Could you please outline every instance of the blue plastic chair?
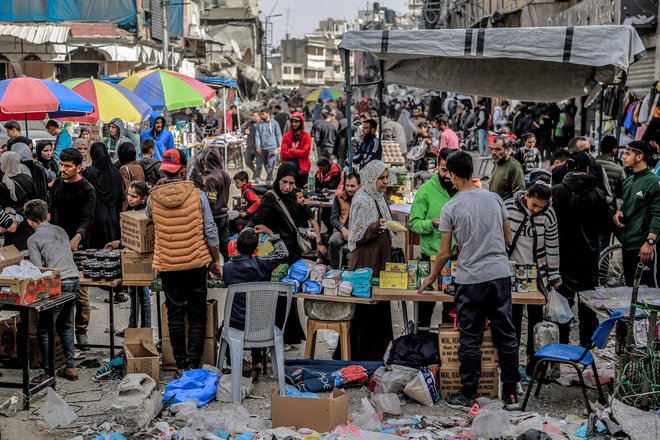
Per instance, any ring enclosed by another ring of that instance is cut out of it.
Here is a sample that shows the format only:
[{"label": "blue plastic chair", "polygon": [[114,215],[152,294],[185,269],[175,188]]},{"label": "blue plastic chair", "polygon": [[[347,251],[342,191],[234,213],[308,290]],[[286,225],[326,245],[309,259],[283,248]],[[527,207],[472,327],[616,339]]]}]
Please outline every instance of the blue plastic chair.
[{"label": "blue plastic chair", "polygon": [[534,397],[539,398],[540,390],[548,368],[553,363],[557,363],[570,365],[575,368],[582,389],[588,412],[593,413],[582,374],[587,367],[591,366],[599,395],[599,402],[604,405],[607,401],[604,396],[594,360],[591,350],[595,347],[602,349],[606,347],[609,336],[617,321],[623,317],[622,312],[615,312],[607,319],[600,323],[592,337],[591,343],[586,347],[555,343],[546,345],[535,353],[534,358],[536,362],[531,380],[528,386],[521,410],[525,410],[529,398],[535,381],[539,382]]}]

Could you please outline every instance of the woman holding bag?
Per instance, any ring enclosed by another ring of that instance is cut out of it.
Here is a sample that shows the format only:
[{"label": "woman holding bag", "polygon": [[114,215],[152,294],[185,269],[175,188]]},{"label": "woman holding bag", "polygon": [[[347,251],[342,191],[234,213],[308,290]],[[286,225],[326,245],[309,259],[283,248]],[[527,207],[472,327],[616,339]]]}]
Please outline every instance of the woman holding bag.
[{"label": "woman holding bag", "polygon": [[[517,192],[513,197],[505,201],[505,206],[508,211],[510,224],[513,236],[512,244],[507,249],[510,259],[518,264],[537,265],[537,281],[538,289],[547,297],[549,290],[558,288],[562,283],[559,271],[559,252],[557,218],[553,208],[550,204],[551,194],[550,184],[537,180],[530,185],[526,192],[522,191]],[[534,326],[543,320],[543,305],[527,305],[528,325],[526,342],[527,366],[528,375],[533,371],[533,365],[530,360],[534,353]],[[525,305],[513,305],[513,320],[519,342],[521,338],[523,309]]]},{"label": "woman holding bag", "polygon": [[[311,251],[311,244],[308,239],[304,238],[299,234],[293,218],[296,213],[296,203],[293,191],[295,187],[295,180],[298,174],[298,170],[293,164],[283,163],[278,169],[272,189],[263,196],[259,207],[250,220],[248,226],[253,228],[257,225],[263,225],[279,235],[289,251],[288,263],[291,265],[300,259],[303,252]],[[284,330],[284,344],[299,344],[304,338],[304,333],[299,320],[296,301],[294,300],[291,306],[290,314]],[[277,311],[276,322],[283,322],[284,318],[286,301],[279,301]]]}]

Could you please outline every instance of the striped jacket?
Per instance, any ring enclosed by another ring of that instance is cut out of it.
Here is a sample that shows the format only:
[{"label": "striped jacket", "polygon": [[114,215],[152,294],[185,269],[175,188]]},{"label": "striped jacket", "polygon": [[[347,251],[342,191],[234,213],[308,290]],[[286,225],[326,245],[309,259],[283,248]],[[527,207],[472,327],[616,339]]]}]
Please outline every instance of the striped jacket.
[{"label": "striped jacket", "polygon": [[519,191],[511,198],[505,201],[505,206],[508,211],[509,220],[515,243],[515,249],[509,249],[510,258],[518,263],[531,264],[537,264],[543,288],[539,282],[539,287],[544,289],[548,284],[554,285],[562,280],[559,271],[559,248],[557,218],[554,210],[550,204],[537,214],[531,215],[523,201],[525,191]]}]

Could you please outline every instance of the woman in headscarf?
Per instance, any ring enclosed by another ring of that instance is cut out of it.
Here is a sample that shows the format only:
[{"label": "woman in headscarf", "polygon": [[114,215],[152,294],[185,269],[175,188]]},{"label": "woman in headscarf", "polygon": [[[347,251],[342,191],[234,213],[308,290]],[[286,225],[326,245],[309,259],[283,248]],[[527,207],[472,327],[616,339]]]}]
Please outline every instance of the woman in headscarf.
[{"label": "woman in headscarf", "polygon": [[21,170],[27,170],[32,178],[34,191],[34,197],[46,201],[48,204],[49,200],[48,178],[45,170],[34,162],[33,156],[30,147],[23,143],[15,143],[12,147],[12,151],[18,154],[21,160]]},{"label": "woman in headscarf", "polygon": [[[122,178],[124,194],[127,194],[131,183],[135,181],[144,182],[147,180],[146,179],[143,167],[137,162],[135,147],[131,142],[124,142],[118,146],[117,152],[120,165],[119,172]],[[128,201],[124,199],[122,207],[122,211],[125,211],[128,207]]]},{"label": "woman in headscarf", "polygon": [[[249,222],[248,226],[264,225],[271,229],[274,233],[279,235],[289,251],[289,264],[293,264],[301,258],[301,252],[297,240],[298,229],[289,218],[293,218],[296,212],[293,191],[295,187],[295,179],[298,174],[298,168],[291,164],[285,163],[279,167],[272,189],[263,196],[259,207]],[[291,306],[290,312],[284,331],[284,344],[299,344],[304,338],[304,333],[299,320],[296,302],[294,301]],[[279,301],[277,309],[277,322],[284,322],[286,302]]]},{"label": "woman in headscarf", "polygon": [[[19,154],[13,151],[4,153],[0,158],[0,170],[4,174],[0,183],[0,205],[11,214],[12,208],[15,214],[23,214],[23,208],[25,203],[34,197],[34,188],[32,178],[28,171],[21,170],[21,163]],[[4,246],[13,245],[20,251],[27,250],[27,239],[34,231],[29,225],[27,221],[24,221],[19,224],[15,233],[6,233]]]},{"label": "woman in headscarf", "polygon": [[[391,260],[391,236],[385,227],[386,221],[393,219],[384,197],[387,186],[388,172],[386,165],[381,161],[375,160],[368,163],[360,172],[362,187],[354,194],[349,216],[349,232],[348,245],[350,252],[349,270],[355,270],[359,268],[372,268],[375,278],[385,267],[385,263]],[[352,358],[358,360],[382,360],[389,343],[393,338],[390,302],[384,301],[373,305],[357,304],[351,327],[350,338]]]},{"label": "woman in headscarf", "polygon": [[82,154],[83,158],[82,165],[82,170],[92,165],[92,161],[89,152],[89,145],[90,141],[82,137],[80,137],[73,142],[73,148],[78,150]]},{"label": "woman in headscarf", "polygon": [[[87,143],[91,142],[91,133],[89,129],[85,127],[81,127],[80,130],[78,139],[83,139],[87,141]],[[75,149],[75,145],[74,143],[74,147]]]},{"label": "woman in headscarf", "polygon": [[50,140],[41,140],[36,143],[36,156],[37,164],[41,165],[46,171],[49,183],[55,180],[55,179],[59,173],[59,169],[54,157],[54,148]]},{"label": "woman in headscarf", "polygon": [[91,145],[90,154],[93,164],[82,172],[82,176],[94,187],[96,195],[96,201],[94,219],[89,240],[90,248],[102,249],[107,243],[120,239],[119,217],[124,201],[123,181],[117,169],[112,162],[104,143],[96,142]]}]

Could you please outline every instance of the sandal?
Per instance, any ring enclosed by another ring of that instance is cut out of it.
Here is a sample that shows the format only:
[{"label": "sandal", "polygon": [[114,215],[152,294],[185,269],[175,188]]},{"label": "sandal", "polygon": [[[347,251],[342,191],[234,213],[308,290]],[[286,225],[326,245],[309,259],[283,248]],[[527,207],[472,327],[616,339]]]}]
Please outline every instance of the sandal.
[{"label": "sandal", "polygon": [[63,378],[70,381],[77,381],[78,378],[77,371],[75,375],[70,373],[68,370],[73,370],[65,367],[62,367],[56,371],[56,375],[59,377]]}]

